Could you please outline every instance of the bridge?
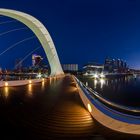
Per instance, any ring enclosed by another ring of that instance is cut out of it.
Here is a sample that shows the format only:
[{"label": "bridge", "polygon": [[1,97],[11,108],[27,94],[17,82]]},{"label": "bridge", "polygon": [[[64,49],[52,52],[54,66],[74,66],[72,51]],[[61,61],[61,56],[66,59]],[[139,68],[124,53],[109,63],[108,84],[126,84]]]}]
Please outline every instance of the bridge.
[{"label": "bridge", "polygon": [[15,19],[21,22],[31,29],[36,36],[40,42],[44,50],[49,62],[51,69],[51,75],[54,75],[63,74],[63,71],[61,66],[60,63],[55,47],[51,37],[49,33],[42,23],[38,20],[32,16],[28,14],[21,12],[13,10],[5,9],[0,9],[0,15],[7,16]]},{"label": "bridge", "polygon": [[[94,91],[85,85],[75,77],[71,75],[65,75],[63,72],[55,47],[50,35],[47,30],[42,23],[35,18],[27,14],[18,11],[5,9],[0,9],[0,15],[8,16],[16,19],[23,23],[31,29],[35,34],[39,40],[45,52],[50,64],[51,70],[51,74],[49,78],[35,82],[28,80],[23,84],[18,84],[22,81],[16,81],[14,86],[10,82],[6,84],[5,81],[0,83],[2,86],[0,89],[0,109],[1,107],[0,114],[1,112],[0,121],[2,130],[2,134],[7,138],[34,139],[58,139],[56,138],[64,139],[68,138],[73,139],[94,139],[92,138],[104,139],[104,137],[111,140],[114,136],[119,139],[124,137],[128,138],[133,137],[139,137],[140,131],[140,123],[139,110],[134,110],[117,105],[109,102],[100,96]],[[5,136],[5,132],[9,134]]]}]

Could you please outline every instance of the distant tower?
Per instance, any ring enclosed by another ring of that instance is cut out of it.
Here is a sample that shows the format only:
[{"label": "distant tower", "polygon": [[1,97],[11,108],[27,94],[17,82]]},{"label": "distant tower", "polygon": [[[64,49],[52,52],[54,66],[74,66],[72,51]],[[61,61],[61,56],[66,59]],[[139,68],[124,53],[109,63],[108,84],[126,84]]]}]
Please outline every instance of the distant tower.
[{"label": "distant tower", "polygon": [[17,59],[15,62],[15,69],[17,70],[21,70],[22,68],[22,63],[21,59]]},{"label": "distant tower", "polygon": [[40,55],[34,54],[32,56],[32,64],[33,68],[35,66],[40,66],[41,64],[41,62],[43,59]]},{"label": "distant tower", "polygon": [[35,66],[35,60],[36,54],[33,54],[32,57],[32,66]]}]

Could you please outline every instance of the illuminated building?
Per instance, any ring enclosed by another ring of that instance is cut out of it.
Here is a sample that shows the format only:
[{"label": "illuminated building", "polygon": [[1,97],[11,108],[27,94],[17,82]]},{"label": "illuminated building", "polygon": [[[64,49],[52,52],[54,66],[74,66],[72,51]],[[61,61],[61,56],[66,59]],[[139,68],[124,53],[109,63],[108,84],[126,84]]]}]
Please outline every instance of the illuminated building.
[{"label": "illuminated building", "polygon": [[120,73],[127,72],[127,68],[128,70],[126,61],[124,61],[121,59],[114,59],[106,58],[105,61],[104,66],[104,70],[107,72],[112,73],[116,72],[114,73]]},{"label": "illuminated building", "polygon": [[78,64],[63,64],[62,67],[64,71],[77,72],[78,70]]},{"label": "illuminated building", "polygon": [[34,54],[32,56],[32,64],[33,68],[35,66],[40,66],[41,64],[41,62],[43,59],[40,55]]},{"label": "illuminated building", "polygon": [[83,69],[84,73],[90,73],[88,74],[93,73],[99,73],[103,72],[104,68],[104,65],[103,65],[96,63],[89,63],[85,65],[84,65]]}]

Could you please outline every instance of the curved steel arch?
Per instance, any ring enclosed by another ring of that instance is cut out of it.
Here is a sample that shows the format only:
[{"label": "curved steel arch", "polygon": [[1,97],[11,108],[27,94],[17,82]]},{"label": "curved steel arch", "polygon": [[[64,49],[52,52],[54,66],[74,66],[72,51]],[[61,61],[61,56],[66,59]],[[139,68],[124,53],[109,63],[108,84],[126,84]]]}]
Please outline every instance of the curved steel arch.
[{"label": "curved steel arch", "polygon": [[51,69],[51,75],[56,75],[63,74],[63,71],[58,57],[57,52],[55,48],[54,44],[51,37],[49,33],[43,24],[38,20],[34,17],[28,14],[21,12],[15,10],[5,9],[0,8],[0,15],[7,16],[15,19],[21,22],[31,29],[37,37],[39,40],[45,52],[49,62]]}]

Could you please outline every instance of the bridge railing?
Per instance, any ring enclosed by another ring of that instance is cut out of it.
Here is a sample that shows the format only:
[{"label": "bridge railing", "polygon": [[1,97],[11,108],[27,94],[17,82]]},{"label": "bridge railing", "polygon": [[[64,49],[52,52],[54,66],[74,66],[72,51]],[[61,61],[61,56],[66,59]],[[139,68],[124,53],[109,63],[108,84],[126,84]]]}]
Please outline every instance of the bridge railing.
[{"label": "bridge railing", "polygon": [[98,93],[89,87],[88,87],[76,77],[74,77],[80,86],[87,90],[89,92],[91,96],[92,97],[96,98],[98,101],[102,103],[109,108],[113,109],[120,112],[124,114],[132,115],[136,117],[140,116],[140,111],[139,109],[131,108],[133,107],[128,107],[114,103],[108,100],[103,97]]}]

